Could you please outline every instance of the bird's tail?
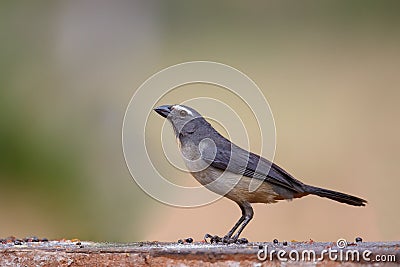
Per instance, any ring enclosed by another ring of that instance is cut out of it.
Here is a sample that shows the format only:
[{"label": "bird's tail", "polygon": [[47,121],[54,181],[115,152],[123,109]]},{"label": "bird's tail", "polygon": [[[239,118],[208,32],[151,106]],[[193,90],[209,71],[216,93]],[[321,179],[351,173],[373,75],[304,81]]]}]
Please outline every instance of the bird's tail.
[{"label": "bird's tail", "polygon": [[335,191],[316,187],[307,185],[304,190],[308,193],[316,195],[321,197],[325,197],[339,202],[344,203],[355,206],[365,206],[367,202],[367,201],[358,197]]}]

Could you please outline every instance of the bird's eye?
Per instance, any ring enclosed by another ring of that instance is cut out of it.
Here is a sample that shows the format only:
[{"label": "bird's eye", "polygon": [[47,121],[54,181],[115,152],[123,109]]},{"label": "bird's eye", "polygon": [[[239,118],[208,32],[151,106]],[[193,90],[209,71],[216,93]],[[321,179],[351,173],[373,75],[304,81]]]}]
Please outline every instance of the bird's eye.
[{"label": "bird's eye", "polygon": [[183,110],[180,110],[180,113],[179,113],[181,117],[185,117],[187,115],[187,111]]}]

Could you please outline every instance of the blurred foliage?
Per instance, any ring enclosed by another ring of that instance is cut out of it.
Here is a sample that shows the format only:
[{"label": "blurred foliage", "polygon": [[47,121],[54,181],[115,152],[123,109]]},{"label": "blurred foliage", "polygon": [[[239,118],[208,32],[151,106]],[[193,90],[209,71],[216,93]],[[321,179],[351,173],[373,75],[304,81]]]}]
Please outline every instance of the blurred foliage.
[{"label": "blurred foliage", "polygon": [[[79,151],[70,146],[73,142],[69,136],[60,135],[60,132],[44,125],[45,121],[41,121],[38,106],[42,104],[35,97],[35,91],[39,93],[40,88],[35,88],[34,84],[24,84],[25,88],[21,88],[17,83],[27,78],[17,76],[26,74],[20,71],[30,65],[43,63],[46,46],[37,43],[39,38],[33,38],[28,34],[34,34],[29,29],[29,25],[22,25],[27,36],[17,30],[9,31],[14,25],[9,21],[18,19],[12,15],[13,11],[10,6],[16,8],[17,4],[13,5],[6,1],[2,3],[1,21],[3,36],[1,47],[0,80],[0,115],[0,158],[1,182],[3,186],[16,186],[23,190],[30,190],[38,192],[46,192],[51,194],[69,186],[75,189],[78,181],[76,176],[80,171],[79,167],[80,161],[78,157]],[[8,9],[4,8],[8,4]]]}]

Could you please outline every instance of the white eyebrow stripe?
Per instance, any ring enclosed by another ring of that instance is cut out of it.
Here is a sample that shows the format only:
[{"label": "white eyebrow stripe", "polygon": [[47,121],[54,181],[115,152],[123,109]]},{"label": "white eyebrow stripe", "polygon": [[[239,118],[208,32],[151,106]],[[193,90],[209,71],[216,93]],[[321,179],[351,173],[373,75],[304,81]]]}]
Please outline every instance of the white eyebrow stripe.
[{"label": "white eyebrow stripe", "polygon": [[184,110],[185,111],[192,116],[193,114],[190,110],[182,106],[178,105],[175,105],[172,107],[178,110]]}]

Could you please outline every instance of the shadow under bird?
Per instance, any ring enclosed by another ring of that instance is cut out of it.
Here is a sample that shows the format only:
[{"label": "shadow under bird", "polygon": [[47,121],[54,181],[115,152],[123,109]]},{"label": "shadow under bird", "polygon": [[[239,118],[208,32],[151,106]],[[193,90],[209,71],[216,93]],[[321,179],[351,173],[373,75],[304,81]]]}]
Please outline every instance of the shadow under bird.
[{"label": "shadow under bird", "polygon": [[280,200],[290,200],[308,195],[315,195],[354,206],[365,206],[367,201],[358,197],[305,184],[301,182],[277,165],[258,155],[245,150],[234,144],[219,133],[194,109],[183,105],[163,105],[154,109],[157,113],[166,118],[172,125],[180,148],[181,154],[189,171],[198,182],[213,192],[228,198],[237,203],[241,209],[242,215],[230,231],[223,237],[205,235],[211,238],[211,242],[222,242],[227,243],[246,242],[246,239],[239,239],[240,234],[253,217],[253,211],[251,203],[274,203]]}]

